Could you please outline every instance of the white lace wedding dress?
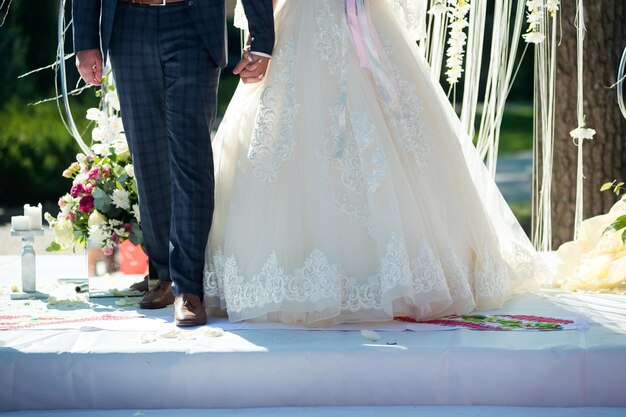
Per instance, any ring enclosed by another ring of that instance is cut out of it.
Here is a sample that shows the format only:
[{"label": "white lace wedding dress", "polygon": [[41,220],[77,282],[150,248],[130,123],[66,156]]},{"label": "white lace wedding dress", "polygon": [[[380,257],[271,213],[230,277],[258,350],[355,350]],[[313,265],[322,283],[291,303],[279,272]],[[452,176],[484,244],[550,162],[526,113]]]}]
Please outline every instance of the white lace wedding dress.
[{"label": "white lace wedding dress", "polygon": [[346,17],[344,0],[282,0],[276,10],[277,42],[268,75],[262,84],[239,85],[214,141],[216,165],[216,208],[206,257],[205,302],[210,309],[227,309],[230,320],[275,321],[319,326],[343,322],[392,320],[395,315],[425,319],[501,306],[514,292],[536,287],[539,270],[536,253],[483,167],[467,138],[459,138],[459,123],[440,86],[431,77],[415,43],[387,1],[370,1],[370,17],[386,56],[387,74],[397,99],[381,98],[381,89],[371,72],[362,69]]}]

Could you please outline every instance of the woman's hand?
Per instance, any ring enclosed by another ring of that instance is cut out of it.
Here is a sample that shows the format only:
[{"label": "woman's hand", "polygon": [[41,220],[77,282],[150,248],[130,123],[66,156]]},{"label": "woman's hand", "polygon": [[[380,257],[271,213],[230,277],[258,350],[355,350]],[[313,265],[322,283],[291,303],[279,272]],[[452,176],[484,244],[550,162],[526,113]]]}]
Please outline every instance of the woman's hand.
[{"label": "woman's hand", "polygon": [[234,75],[239,75],[244,83],[256,83],[263,80],[267,71],[270,59],[264,56],[260,56],[248,51],[244,51],[242,58],[233,71]]}]

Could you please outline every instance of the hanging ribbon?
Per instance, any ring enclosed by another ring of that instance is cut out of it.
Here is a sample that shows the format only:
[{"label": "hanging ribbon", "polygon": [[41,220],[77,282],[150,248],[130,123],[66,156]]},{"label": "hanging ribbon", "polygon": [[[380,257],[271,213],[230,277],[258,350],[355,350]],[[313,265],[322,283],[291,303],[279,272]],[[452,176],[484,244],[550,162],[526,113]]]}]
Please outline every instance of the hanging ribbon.
[{"label": "hanging ribbon", "polygon": [[577,38],[577,79],[578,83],[577,100],[577,112],[578,128],[570,132],[576,146],[578,147],[577,152],[577,169],[576,192],[575,210],[574,241],[578,238],[584,215],[583,211],[584,203],[584,174],[583,170],[584,164],[583,145],[585,140],[591,140],[597,131],[587,127],[585,119],[584,108],[584,39],[586,30],[585,26],[584,11],[584,4],[583,0],[577,0],[577,14],[576,18]]},{"label": "hanging ribbon", "polygon": [[393,77],[393,72],[383,47],[377,35],[376,30],[370,17],[369,0],[346,0],[345,4],[347,19],[351,36],[360,62],[360,66],[369,73],[376,85],[379,96],[385,102],[389,104],[396,103],[397,99],[397,89]]},{"label": "hanging ribbon", "polygon": [[75,124],[72,114],[70,106],[67,85],[66,74],[65,53],[64,49],[66,29],[65,18],[65,10],[66,0],[59,1],[58,24],[58,34],[57,60],[59,71],[59,75],[64,114],[60,113],[69,132],[77,142],[83,153],[89,155],[94,154],[84,141]]}]

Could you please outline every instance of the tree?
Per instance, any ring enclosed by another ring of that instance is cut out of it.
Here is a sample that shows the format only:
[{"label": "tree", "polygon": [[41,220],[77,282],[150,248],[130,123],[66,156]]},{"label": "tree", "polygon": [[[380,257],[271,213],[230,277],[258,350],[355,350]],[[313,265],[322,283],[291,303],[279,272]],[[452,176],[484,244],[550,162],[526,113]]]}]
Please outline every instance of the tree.
[{"label": "tree", "polygon": [[[622,51],[626,44],[626,2],[622,0],[608,0],[598,1],[586,0],[585,5],[585,24],[587,29],[584,53],[585,102],[586,124],[597,131],[595,138],[584,143],[584,218],[607,212],[616,200],[608,193],[600,193],[599,189],[603,183],[615,179],[626,179],[626,124],[618,108],[615,89],[609,89],[617,80],[617,73]],[[562,15],[562,39],[557,54],[555,138],[552,198],[553,244],[555,248],[573,238],[576,183],[577,149],[568,133],[577,127],[576,105],[577,101],[576,46],[577,46],[575,21],[576,11],[576,0],[561,1]]]}]

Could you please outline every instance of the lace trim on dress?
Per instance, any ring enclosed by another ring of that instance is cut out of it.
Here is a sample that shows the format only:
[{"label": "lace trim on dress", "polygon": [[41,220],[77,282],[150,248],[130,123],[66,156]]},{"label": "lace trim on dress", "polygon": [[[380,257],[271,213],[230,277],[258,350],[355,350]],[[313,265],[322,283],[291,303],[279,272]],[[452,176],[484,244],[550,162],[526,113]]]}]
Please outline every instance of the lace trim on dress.
[{"label": "lace trim on dress", "polygon": [[[432,298],[448,298],[453,301],[472,299],[472,293],[467,280],[467,269],[463,267],[457,255],[451,252],[439,258],[426,241],[422,242],[419,250],[412,260],[400,236],[395,234],[388,241],[384,255],[380,258],[378,272],[368,277],[366,283],[348,275],[339,265],[332,263],[324,252],[318,248],[314,249],[301,266],[290,272],[281,265],[275,252],[271,253],[259,272],[251,276],[241,276],[239,264],[235,256],[225,257],[221,248],[212,253],[205,276],[204,288],[206,296],[223,300],[230,313],[237,315],[247,310],[272,311],[272,305],[279,311],[284,303],[291,302],[317,304],[325,300],[340,307],[345,312],[391,310],[391,303],[400,293],[405,301],[419,308],[424,308],[418,303],[430,294],[439,294]],[[499,273],[497,260],[485,253],[481,263],[476,268],[477,293],[481,296],[495,296],[503,292],[494,280],[486,278],[492,273]],[[490,275],[497,280],[498,275]]]},{"label": "lace trim on dress", "polygon": [[295,40],[291,39],[276,55],[277,67],[280,71],[270,73],[261,96],[248,155],[254,173],[262,182],[269,183],[274,180],[280,171],[282,163],[288,160],[293,150],[294,144],[294,120],[299,107],[296,101],[296,88],[294,79],[295,45]]}]

